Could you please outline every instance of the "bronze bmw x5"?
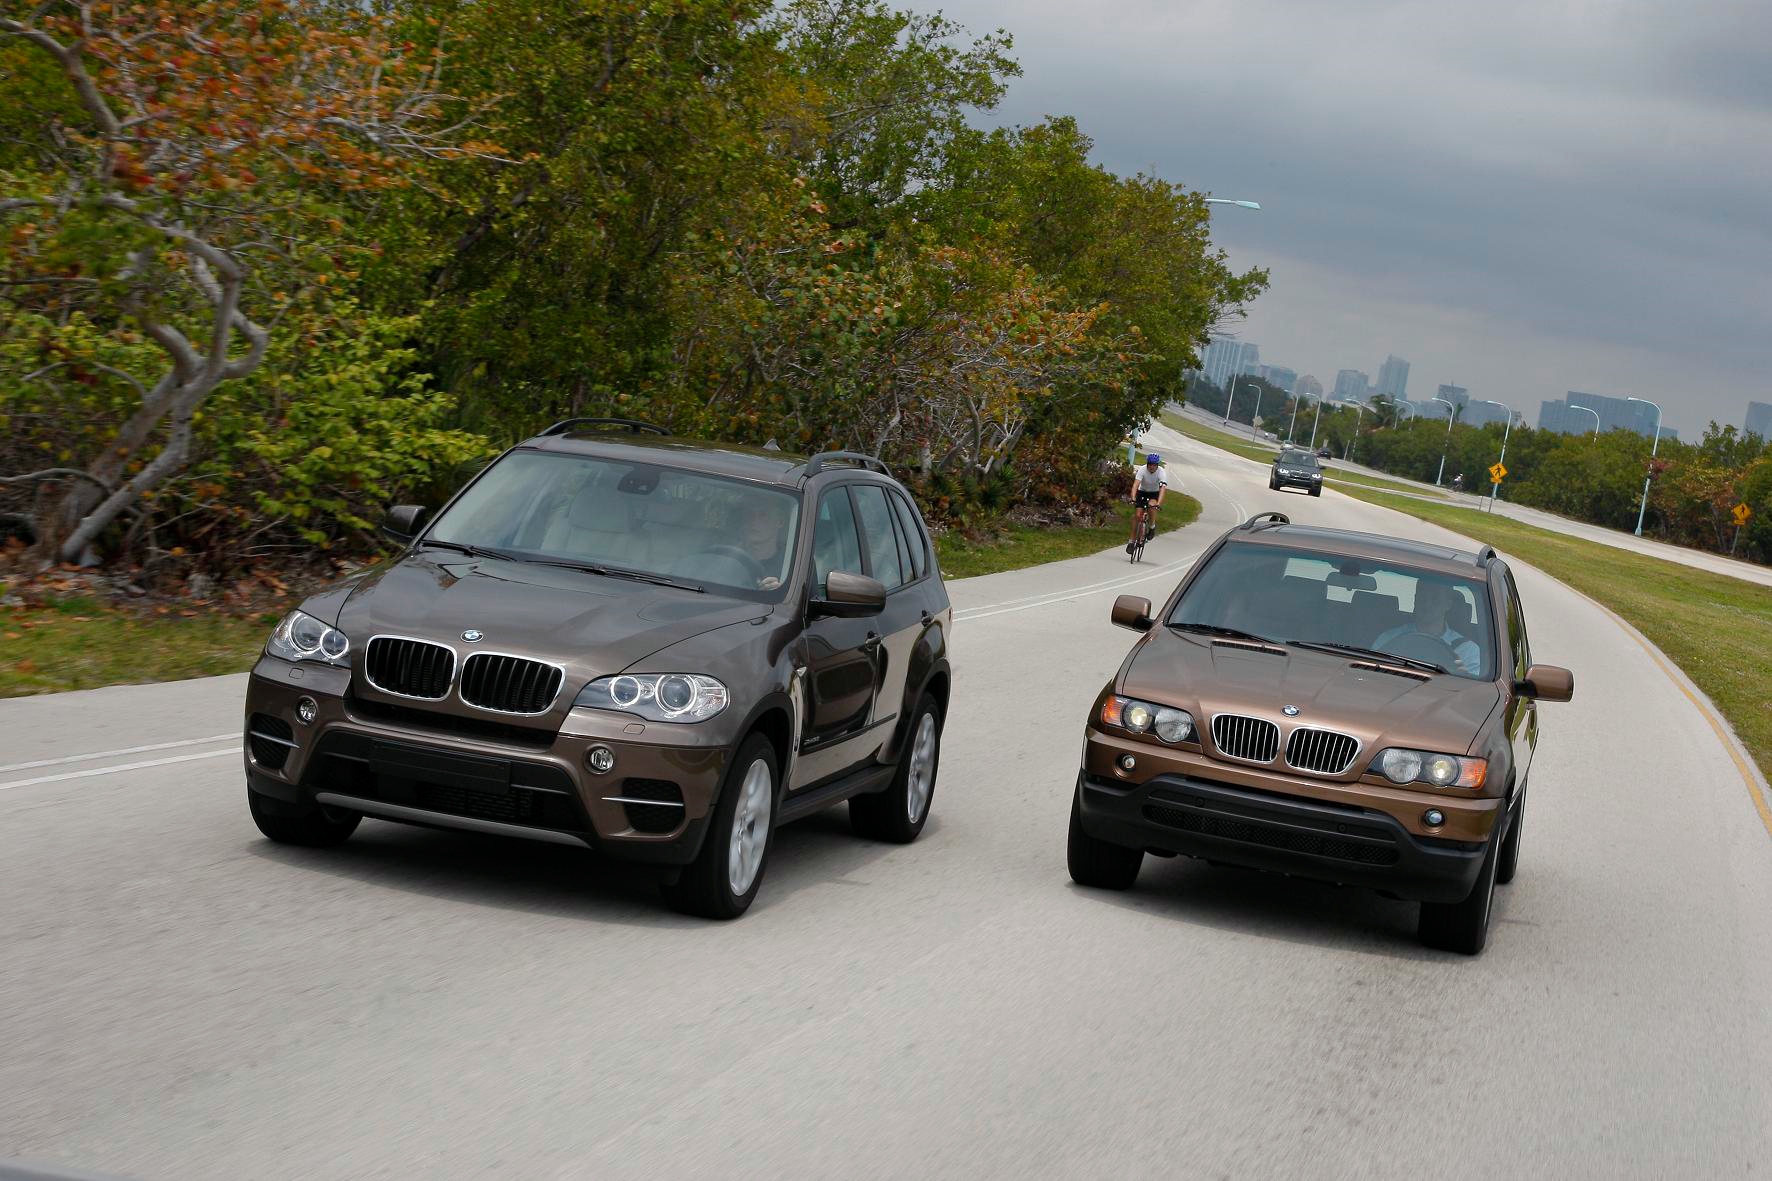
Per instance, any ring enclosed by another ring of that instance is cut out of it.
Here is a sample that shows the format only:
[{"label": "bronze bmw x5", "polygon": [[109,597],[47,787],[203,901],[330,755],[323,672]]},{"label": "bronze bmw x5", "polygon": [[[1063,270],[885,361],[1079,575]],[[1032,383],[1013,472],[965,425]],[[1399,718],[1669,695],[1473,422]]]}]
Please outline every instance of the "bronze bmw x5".
[{"label": "bronze bmw x5", "polygon": [[1226,533],[1200,560],[1158,612],[1144,599],[1121,597],[1113,608],[1113,622],[1143,633],[1091,711],[1073,803],[1068,850],[1070,873],[1079,884],[1120,890],[1133,886],[1146,852],[1184,856],[1374,889],[1392,897],[1422,902],[1418,934],[1430,946],[1476,955],[1485,946],[1495,884],[1512,881],[1518,864],[1538,722],[1537,701],[1569,701],[1574,685],[1569,670],[1533,662],[1520,591],[1506,563],[1487,545],[1474,554],[1374,535],[1294,525],[1280,513],[1265,513]]},{"label": "bronze bmw x5", "polygon": [[744,913],[759,889],[776,825],[846,800],[853,827],[867,838],[913,841],[929,818],[948,694],[951,609],[927,532],[910,496],[874,458],[840,451],[802,458],[777,451],[683,442],[648,424],[598,419],[566,421],[500,455],[433,516],[415,505],[391,509],[385,528],[405,544],[398,557],[311,597],[277,626],[250,678],[245,714],[248,802],[257,827],[271,840],[315,846],[345,841],[364,817],[551,841],[663,866],[666,900],[686,912],[724,918]]}]

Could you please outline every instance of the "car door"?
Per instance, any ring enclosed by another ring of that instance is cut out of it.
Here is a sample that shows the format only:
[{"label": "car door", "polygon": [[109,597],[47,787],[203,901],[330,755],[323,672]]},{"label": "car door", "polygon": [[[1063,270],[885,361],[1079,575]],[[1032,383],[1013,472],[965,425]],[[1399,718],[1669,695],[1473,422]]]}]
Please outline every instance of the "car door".
[{"label": "car door", "polygon": [[[1535,749],[1538,730],[1537,704],[1535,699],[1516,691],[1513,698],[1513,715],[1508,719],[1510,740],[1513,748],[1516,785],[1525,785]],[[1508,657],[1513,663],[1513,679],[1516,686],[1523,683],[1531,661],[1529,643],[1519,594],[1510,571],[1504,571]]]},{"label": "car door", "polygon": [[[824,617],[810,620],[802,637],[801,738],[791,786],[796,790],[819,784],[866,758],[879,682],[878,620],[872,617],[854,618]],[[822,491],[815,511],[809,592],[812,599],[822,596],[827,575],[836,570],[868,574],[862,539],[848,484],[840,484]]]},{"label": "car door", "polygon": [[882,484],[862,483],[852,489],[870,575],[882,583],[887,592],[885,608],[874,622],[878,646],[878,674],[880,682],[874,721],[880,729],[882,742],[888,735],[887,725],[897,721],[900,712],[914,704],[907,701],[907,680],[915,647],[928,618],[920,595],[913,589],[918,580],[918,564],[900,525],[891,499],[895,494]]}]

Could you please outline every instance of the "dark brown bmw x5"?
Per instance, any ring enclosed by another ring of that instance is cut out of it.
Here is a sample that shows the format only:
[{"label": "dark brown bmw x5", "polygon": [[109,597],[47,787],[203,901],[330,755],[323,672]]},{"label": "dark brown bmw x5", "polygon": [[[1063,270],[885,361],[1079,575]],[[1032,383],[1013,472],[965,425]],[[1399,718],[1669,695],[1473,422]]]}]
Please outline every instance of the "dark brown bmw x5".
[{"label": "dark brown bmw x5", "polygon": [[736,918],[757,895],[776,825],[846,800],[853,827],[867,837],[908,843],[929,818],[950,681],[947,645],[953,617],[929,537],[912,499],[876,459],[841,451],[800,458],[779,451],[679,441],[644,423],[570,419],[498,456],[433,516],[416,505],[391,509],[385,528],[405,544],[398,557],[311,597],[279,623],[250,678],[245,711],[248,801],[259,830],[275,841],[324,846],[346,840],[364,817],[563,843],[663,866],[666,898],[687,913]]},{"label": "dark brown bmw x5", "polygon": [[1529,777],[1538,737],[1537,702],[1570,700],[1574,682],[1569,670],[1533,662],[1521,597],[1508,566],[1488,545],[1475,554],[1375,535],[1294,525],[1281,513],[1265,513],[1224,534],[1157,611],[1144,598],[1120,597],[1113,622],[1143,633],[1091,710],[1073,803],[1068,850],[1070,873],[1079,884],[1123,890],[1133,885],[1147,850],[1371,888],[1395,898],[1421,901],[1420,936],[1430,946],[1477,955],[1486,943],[1494,885],[1512,880],[1518,864]]}]

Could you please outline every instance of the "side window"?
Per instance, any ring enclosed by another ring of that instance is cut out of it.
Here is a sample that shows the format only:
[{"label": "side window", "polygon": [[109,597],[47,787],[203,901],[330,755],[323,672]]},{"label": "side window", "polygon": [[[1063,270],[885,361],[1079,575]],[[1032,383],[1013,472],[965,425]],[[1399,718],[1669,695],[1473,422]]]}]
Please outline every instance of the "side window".
[{"label": "side window", "polygon": [[895,492],[890,499],[897,512],[898,518],[908,547],[911,564],[912,576],[921,579],[928,571],[928,553],[926,536],[920,526],[916,511],[907,499]]},{"label": "side window", "polygon": [[892,512],[887,502],[886,490],[878,485],[862,484],[851,487],[863,532],[872,575],[890,591],[902,585],[905,580]]},{"label": "side window", "polygon": [[814,533],[813,569],[815,593],[823,594],[829,573],[835,570],[859,574],[863,573],[860,545],[848,488],[838,487],[825,492],[820,499]]},{"label": "side window", "polygon": [[1530,654],[1523,615],[1516,586],[1510,572],[1505,575],[1508,636],[1515,666],[1515,678],[1523,678],[1530,661]]}]

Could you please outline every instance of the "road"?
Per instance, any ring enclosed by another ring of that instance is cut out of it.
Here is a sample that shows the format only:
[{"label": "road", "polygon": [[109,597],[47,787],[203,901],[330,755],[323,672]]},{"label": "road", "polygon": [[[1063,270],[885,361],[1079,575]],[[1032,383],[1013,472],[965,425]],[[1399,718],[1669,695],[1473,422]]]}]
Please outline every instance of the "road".
[{"label": "road", "polygon": [[[1772,586],[1772,568],[1722,555],[1676,545],[1568,518],[1546,511],[1510,503],[1505,485],[1501,498],[1490,505],[1485,472],[1466,473],[1467,483],[1474,491],[1460,493],[1335,458],[1327,463],[1332,472],[1369,476],[1415,488],[1420,494],[1468,508],[1480,509],[1550,531],[1765,586]],[[1232,429],[1223,425],[1221,416],[1207,413],[1195,407],[1170,405],[1170,410],[1222,431]],[[1235,423],[1239,433],[1247,435],[1247,428]],[[1255,446],[1265,445],[1258,439],[1250,439]]]},{"label": "road", "polygon": [[1547,708],[1520,874],[1501,894],[1489,950],[1474,961],[1418,948],[1410,905],[1185,861],[1148,861],[1138,889],[1123,897],[1074,888],[1065,871],[1065,830],[1083,713],[1133,638],[1107,621],[1120,590],[1160,596],[1218,531],[1250,513],[1276,507],[1300,520],[1445,539],[1435,528],[1340,495],[1272,494],[1251,464],[1165,435],[1174,473],[1207,507],[1200,523],[1154,541],[1141,568],[1113,554],[957,583],[956,686],[932,821],[918,844],[888,848],[852,839],[840,810],[782,830],[758,905],[739,923],[710,925],[666,913],[643,883],[566,850],[367,822],[344,848],[317,852],[268,846],[246,817],[236,744],[239,677],[0,703],[0,1153],[145,1179],[1025,1177],[1642,1178],[1762,1176],[1772,1160],[1772,845],[1735,760],[1697,706],[1645,648],[1587,600],[1528,569],[1520,576],[1538,656],[1576,669],[1576,700]]}]

